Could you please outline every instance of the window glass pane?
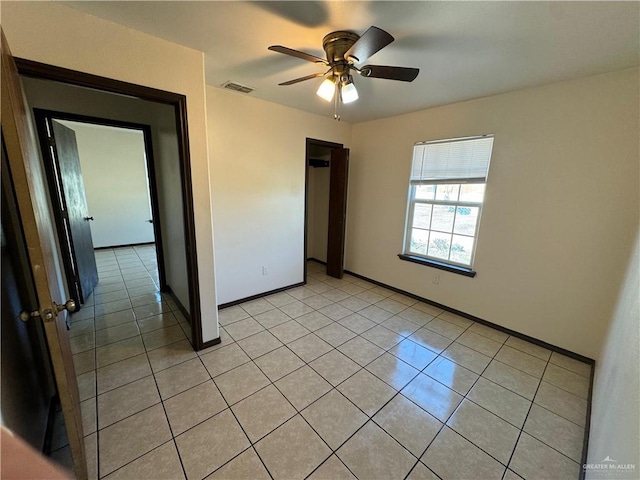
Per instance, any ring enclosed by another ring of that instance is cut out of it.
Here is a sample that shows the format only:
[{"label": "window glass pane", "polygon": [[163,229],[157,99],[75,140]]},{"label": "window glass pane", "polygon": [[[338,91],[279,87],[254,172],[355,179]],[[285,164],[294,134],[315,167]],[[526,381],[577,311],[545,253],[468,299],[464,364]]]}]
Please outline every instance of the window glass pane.
[{"label": "window glass pane", "polygon": [[429,229],[430,227],[432,204],[424,204],[416,203],[414,207],[414,211],[413,222],[412,227],[418,228]]},{"label": "window glass pane", "polygon": [[460,264],[470,265],[471,261],[471,256],[473,248],[474,241],[473,237],[468,237],[456,235],[453,235],[453,238],[451,248],[451,255],[450,259],[455,262],[462,263]]},{"label": "window glass pane", "polygon": [[478,219],[479,207],[457,207],[457,210],[455,222],[454,233],[457,233],[467,235],[475,235],[477,219]]},{"label": "window glass pane", "polygon": [[426,230],[415,229],[415,227],[412,231],[410,246],[410,252],[417,253],[422,255],[426,255],[429,232]]},{"label": "window glass pane", "polygon": [[433,200],[435,192],[436,186],[434,185],[417,185],[416,188],[415,198],[419,200]]},{"label": "window glass pane", "polygon": [[460,184],[438,184],[436,192],[436,200],[451,201],[458,201],[458,193],[460,188]]},{"label": "window glass pane", "polygon": [[454,216],[456,208],[455,206],[443,205],[433,205],[433,216],[432,220],[431,229],[446,232],[452,232],[453,230]]},{"label": "window glass pane", "polygon": [[451,236],[450,234],[435,232],[431,232],[430,238],[429,240],[428,255],[436,258],[440,258],[445,260],[449,260],[449,253],[451,241]]},{"label": "window glass pane", "polygon": [[469,202],[482,202],[483,200],[485,189],[485,184],[464,184],[461,186],[460,197],[460,201]]}]

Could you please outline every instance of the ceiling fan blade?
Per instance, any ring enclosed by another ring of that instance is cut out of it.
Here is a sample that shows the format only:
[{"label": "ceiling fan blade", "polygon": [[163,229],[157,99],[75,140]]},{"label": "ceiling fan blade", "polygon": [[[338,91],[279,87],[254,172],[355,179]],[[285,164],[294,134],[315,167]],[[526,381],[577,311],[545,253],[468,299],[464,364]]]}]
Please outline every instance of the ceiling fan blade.
[{"label": "ceiling fan blade", "polygon": [[419,69],[413,68],[389,66],[372,65],[368,65],[361,68],[359,73],[363,76],[368,77],[402,81],[409,82],[413,81],[419,75]]},{"label": "ceiling fan blade", "polygon": [[310,54],[292,49],[279,45],[274,45],[269,47],[268,46],[268,50],[288,55],[308,61],[314,63],[319,64],[328,65],[327,60],[321,58]]},{"label": "ceiling fan blade", "polygon": [[351,47],[345,54],[344,58],[348,60],[351,59],[357,63],[362,62],[380,50],[394,41],[394,37],[387,32],[375,26],[371,26]]},{"label": "ceiling fan blade", "polygon": [[324,73],[315,73],[317,74],[306,75],[308,76],[298,78],[278,84],[281,86],[293,85],[294,84],[308,80],[324,76],[326,74]]}]

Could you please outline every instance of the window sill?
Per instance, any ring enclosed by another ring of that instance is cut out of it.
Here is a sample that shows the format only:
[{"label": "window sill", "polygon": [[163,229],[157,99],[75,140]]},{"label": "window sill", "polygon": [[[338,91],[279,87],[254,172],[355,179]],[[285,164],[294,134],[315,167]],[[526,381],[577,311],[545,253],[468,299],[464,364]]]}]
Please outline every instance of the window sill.
[{"label": "window sill", "polygon": [[475,277],[477,272],[467,268],[451,265],[420,257],[404,254],[398,254],[398,257],[402,260],[423,265],[469,277]]}]

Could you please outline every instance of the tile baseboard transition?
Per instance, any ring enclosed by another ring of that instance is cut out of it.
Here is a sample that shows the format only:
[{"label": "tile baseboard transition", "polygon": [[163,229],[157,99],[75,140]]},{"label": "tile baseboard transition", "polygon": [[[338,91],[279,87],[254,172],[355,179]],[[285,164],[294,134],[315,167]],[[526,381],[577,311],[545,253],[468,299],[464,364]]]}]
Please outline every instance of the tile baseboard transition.
[{"label": "tile baseboard transition", "polygon": [[261,298],[267,296],[272,295],[278,293],[305,285],[307,281],[303,281],[298,283],[276,289],[258,294],[247,297],[218,305],[218,310],[223,309]]},{"label": "tile baseboard transition", "polygon": [[191,324],[192,322],[191,316],[182,303],[175,294],[169,285],[166,285],[162,292],[167,293],[178,307],[178,308],[187,321]]},{"label": "tile baseboard transition", "polygon": [[116,248],[136,247],[137,246],[150,246],[156,244],[153,242],[144,242],[140,243],[136,243],[117,245],[112,246],[108,246],[94,247],[94,250],[106,250]]},{"label": "tile baseboard transition", "polygon": [[561,354],[590,365],[595,365],[595,360],[538,339],[521,333],[483,319],[436,302],[375,280],[369,278],[351,271],[345,270],[345,273],[390,290],[429,304],[449,312],[463,317],[510,335],[529,342],[557,353]]},{"label": "tile baseboard transition", "polygon": [[[527,335],[510,329],[486,320],[450,307],[378,281],[349,270],[344,270],[345,273],[387,289],[429,304],[449,312],[469,319],[486,326],[516,337],[552,351],[561,354],[590,365],[595,365],[595,360]],[[222,309],[237,305],[246,302],[305,285],[306,281],[299,283],[283,287],[226,303],[218,305],[218,309]],[[326,266],[326,262],[311,257],[306,259]]]}]

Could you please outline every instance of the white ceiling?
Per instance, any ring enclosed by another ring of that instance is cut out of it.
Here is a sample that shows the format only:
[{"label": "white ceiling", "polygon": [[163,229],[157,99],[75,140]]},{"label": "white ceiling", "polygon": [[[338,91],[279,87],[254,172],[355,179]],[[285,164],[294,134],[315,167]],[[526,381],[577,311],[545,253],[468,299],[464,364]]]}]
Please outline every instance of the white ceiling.
[{"label": "white ceiling", "polygon": [[329,2],[167,1],[77,1],[63,3],[74,8],[185,46],[203,51],[206,55],[206,83],[215,87],[230,80],[255,88],[251,96],[326,116],[333,115],[333,107],[314,94],[321,78],[285,87],[277,86],[280,82],[322,71],[320,66],[266,50],[269,45],[279,44],[324,57],[321,43],[324,35],[334,30],[351,30],[361,35],[371,24],[386,30],[397,39],[365,63],[420,68],[420,76],[412,83],[355,77],[361,100],[341,107],[342,120],[360,122],[475,98],[639,65],[640,35],[640,2],[465,2],[333,1]]}]

